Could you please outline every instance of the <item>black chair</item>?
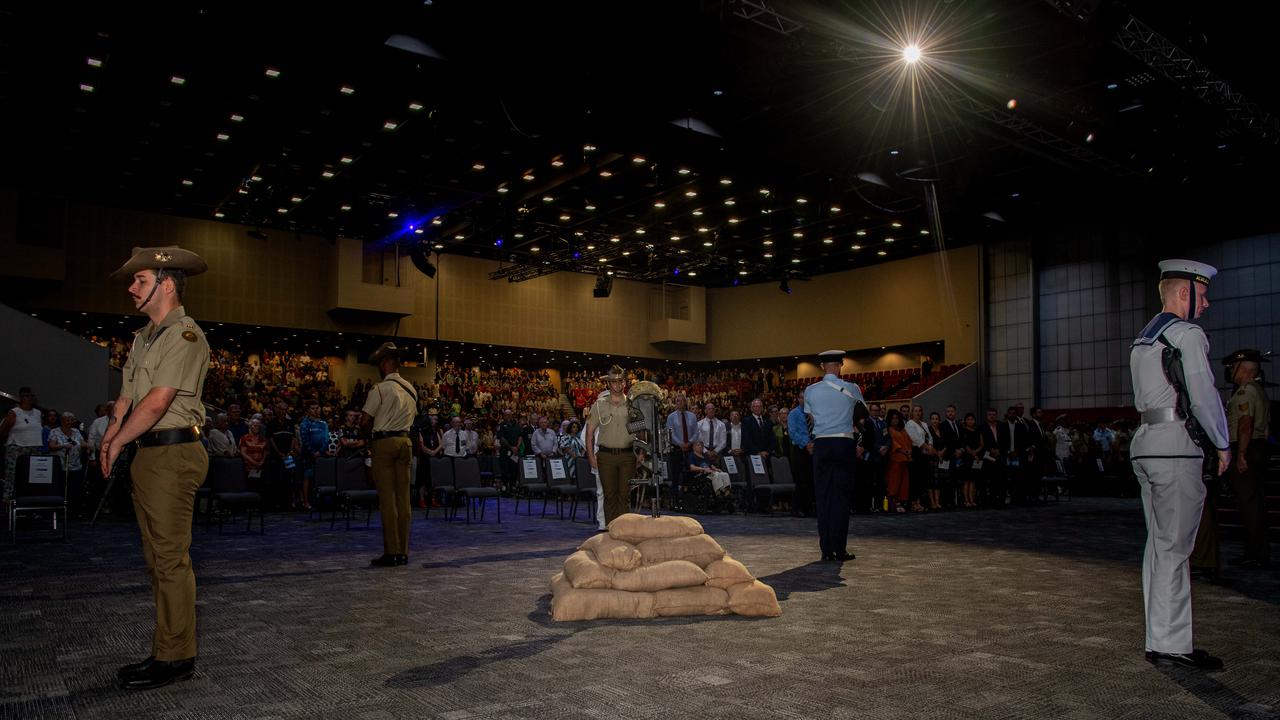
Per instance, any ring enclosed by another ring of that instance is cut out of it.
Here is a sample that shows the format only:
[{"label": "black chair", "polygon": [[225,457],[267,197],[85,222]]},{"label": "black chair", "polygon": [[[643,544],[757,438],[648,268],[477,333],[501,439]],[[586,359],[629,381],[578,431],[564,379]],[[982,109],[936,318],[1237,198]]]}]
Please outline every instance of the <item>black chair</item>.
[{"label": "black chair", "polygon": [[205,478],[201,486],[197,489],[194,500],[193,525],[198,521],[201,511],[202,503],[204,507],[205,525],[206,530],[209,524],[213,507],[213,490],[211,482],[212,476],[210,472],[206,472]]},{"label": "black chair", "polygon": [[260,533],[265,534],[265,523],[262,498],[261,494],[248,490],[243,458],[234,457],[212,457],[209,464],[209,482],[212,492],[212,502],[211,513],[218,515],[219,535],[223,533],[224,523],[228,516],[234,519],[237,510],[241,509],[245,510],[247,521],[246,532],[251,531],[253,510],[257,510],[260,523]]},{"label": "black chair", "polygon": [[429,518],[432,503],[438,496],[443,506],[446,520],[452,520],[452,504],[455,492],[455,471],[453,457],[432,457],[428,459],[431,482],[431,488],[424,516],[425,520]]},{"label": "black chair", "polygon": [[[564,500],[572,501],[577,495],[579,487],[573,478],[569,477],[568,469],[563,458],[549,458],[544,461],[549,494],[554,496],[557,502],[556,508],[559,518],[563,520]],[[562,477],[555,478],[557,463]]]},{"label": "black chair", "polygon": [[[744,511],[749,507],[750,493],[750,487],[745,470],[745,456],[733,457],[724,454],[719,460],[720,467],[730,475],[731,485],[731,492],[736,506],[741,507]],[[733,460],[734,470],[729,470],[729,460]]]},{"label": "black chair", "polygon": [[336,501],[339,459],[335,457],[320,457],[315,460],[312,488],[311,508],[308,513],[309,520],[315,514],[323,515],[322,503],[327,502],[331,509],[336,508]]},{"label": "black chair", "polygon": [[[360,507],[367,508],[366,527],[370,527],[372,508],[378,504],[378,495],[376,489],[370,489],[364,458],[349,458],[341,461],[338,466],[337,491],[335,495],[338,507],[343,510],[347,530],[349,530],[353,509]],[[336,509],[331,518],[330,530],[332,529],[337,515]]]},{"label": "black chair", "polygon": [[1041,477],[1040,484],[1040,494],[1041,500],[1047,502],[1049,495],[1053,495],[1056,502],[1060,502],[1064,494],[1069,501],[1072,497],[1072,488],[1073,478],[1068,473],[1063,460],[1055,458],[1053,467],[1050,473]]},{"label": "black chair", "polygon": [[[51,514],[52,529],[60,532],[61,539],[65,540],[67,519],[66,476],[60,458],[52,455],[25,455],[18,458],[15,468],[13,495],[9,504],[8,520],[13,543],[17,544],[17,523],[19,516],[46,512]],[[62,514],[62,527],[58,526],[58,513]]]},{"label": "black chair", "polygon": [[[542,495],[543,503],[541,517],[545,515],[550,486],[546,479],[544,465],[538,462],[536,456],[527,456],[518,461],[517,470],[520,480],[516,495],[515,511],[518,515],[518,508],[521,498],[526,501],[527,515],[531,515],[531,499],[534,494]],[[534,475],[530,476],[528,472],[529,467],[534,468]],[[530,460],[534,461],[531,463],[525,462]]]},{"label": "black chair", "polygon": [[598,496],[596,477],[588,459],[584,457],[575,458],[575,470],[577,491],[573,496],[570,509],[570,521],[576,521],[576,512],[579,500],[586,500],[588,505],[588,522],[596,522]]},{"label": "black chair", "polygon": [[773,474],[772,481],[765,478],[766,482],[753,482],[753,492],[757,501],[757,508],[772,515],[774,502],[780,499],[786,499],[793,502],[796,487],[792,477],[789,459],[781,456],[771,456],[769,466]]},{"label": "black chair", "polygon": [[[454,459],[454,478],[457,497],[464,500],[467,508],[467,523],[470,524],[472,515],[472,500],[479,500],[479,520],[483,521],[486,502],[489,498],[494,499],[497,510],[497,522],[501,523],[501,502],[497,489],[491,486],[484,486],[482,477],[480,472],[478,459],[474,457]],[[451,509],[456,516],[456,504]]]}]

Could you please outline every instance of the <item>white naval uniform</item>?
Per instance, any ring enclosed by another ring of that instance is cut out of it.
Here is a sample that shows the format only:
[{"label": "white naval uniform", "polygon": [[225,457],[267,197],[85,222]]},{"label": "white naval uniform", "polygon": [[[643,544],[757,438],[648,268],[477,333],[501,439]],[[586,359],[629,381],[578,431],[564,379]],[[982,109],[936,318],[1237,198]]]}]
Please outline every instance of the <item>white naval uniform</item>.
[{"label": "white naval uniform", "polygon": [[[1190,654],[1193,649],[1189,561],[1207,492],[1201,474],[1204,452],[1213,452],[1213,448],[1202,449],[1193,442],[1182,420],[1142,424],[1134,433],[1130,447],[1131,461],[1140,486],[1148,533],[1142,574],[1146,629],[1146,650],[1158,652]],[[1208,359],[1209,343],[1201,327],[1163,312],[1152,320],[1132,346],[1130,361],[1136,408],[1140,413],[1177,406],[1177,394],[1165,376],[1162,359],[1165,346],[1157,339],[1163,327],[1163,338],[1179,349],[1192,411],[1216,449],[1228,449],[1227,423],[1220,396],[1216,388]]]}]

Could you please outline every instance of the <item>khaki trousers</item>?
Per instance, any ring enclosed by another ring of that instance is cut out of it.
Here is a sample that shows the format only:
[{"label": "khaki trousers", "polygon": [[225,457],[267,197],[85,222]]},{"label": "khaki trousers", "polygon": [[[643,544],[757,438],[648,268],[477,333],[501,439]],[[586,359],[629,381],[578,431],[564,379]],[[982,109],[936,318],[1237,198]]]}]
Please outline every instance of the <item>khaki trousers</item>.
[{"label": "khaki trousers", "polygon": [[390,437],[372,441],[372,473],[378,496],[384,540],[384,554],[407,555],[411,521],[410,488],[411,480],[410,467],[412,455],[412,444],[408,437]]},{"label": "khaki trousers", "polygon": [[155,628],[151,652],[158,661],[176,661],[195,657],[197,653],[196,626],[196,583],[189,553],[192,535],[192,520],[195,494],[207,475],[209,460],[204,448],[199,441],[139,449],[131,467],[133,500],[142,541],[143,554],[149,571],[155,603]]},{"label": "khaki trousers", "polygon": [[1249,471],[1242,473],[1238,471],[1238,466],[1234,461],[1227,475],[1239,509],[1240,519],[1245,531],[1245,542],[1244,557],[1266,564],[1270,559],[1270,552],[1267,527],[1266,496],[1263,477],[1268,461],[1265,439],[1253,439],[1249,445],[1246,455]]},{"label": "khaki trousers", "polygon": [[602,449],[596,455],[599,479],[603,492],[604,518],[606,525],[619,516],[629,511],[630,480],[635,476],[636,456],[629,450],[624,453],[616,453]]}]

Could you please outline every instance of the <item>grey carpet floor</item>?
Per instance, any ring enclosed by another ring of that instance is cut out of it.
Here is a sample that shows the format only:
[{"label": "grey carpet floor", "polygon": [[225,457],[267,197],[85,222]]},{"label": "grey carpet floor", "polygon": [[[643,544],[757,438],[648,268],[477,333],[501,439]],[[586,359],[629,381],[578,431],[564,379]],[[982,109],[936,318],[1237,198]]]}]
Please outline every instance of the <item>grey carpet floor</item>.
[{"label": "grey carpet floor", "polygon": [[196,531],[192,552],[198,575],[200,656],[193,680],[142,694],[113,688],[115,668],[147,655],[152,609],[135,526],[120,520],[71,528],[67,541],[0,546],[0,717],[11,718],[773,718],[1280,718],[1280,571],[1231,572],[1231,586],[1195,584],[1196,643],[1225,658],[1227,670],[1211,675],[1154,668],[1144,661],[1140,579],[1143,527],[1137,500],[1082,499],[1029,509],[853,518],[850,546],[858,560],[842,564],[818,563],[815,521],[788,517],[703,516],[706,531],[778,592],[784,614],[777,619],[710,618],[558,624],[549,620],[547,580],[590,531],[586,524],[503,513],[503,523],[466,524],[416,515],[409,567],[378,570],[366,565],[381,549],[378,525],[344,531],[294,515],[268,515],[266,536]]}]

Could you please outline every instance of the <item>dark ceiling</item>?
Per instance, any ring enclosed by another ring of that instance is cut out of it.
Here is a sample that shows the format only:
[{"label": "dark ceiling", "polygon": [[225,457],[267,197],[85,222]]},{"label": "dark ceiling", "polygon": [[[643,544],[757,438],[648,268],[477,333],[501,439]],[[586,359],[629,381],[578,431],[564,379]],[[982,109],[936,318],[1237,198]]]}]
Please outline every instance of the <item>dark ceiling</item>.
[{"label": "dark ceiling", "polygon": [[[496,279],[518,280],[563,269],[718,285],[797,278],[973,243],[1087,195],[1163,197],[1232,192],[1265,176],[1277,153],[1273,119],[1265,114],[1277,92],[1236,39],[1263,41],[1261,26],[1178,3],[1128,3],[1087,0],[769,3],[754,0],[526,3],[435,0],[318,9],[318,5],[176,5],[144,14],[100,9],[68,19],[37,10],[0,10],[0,101],[11,110],[0,183],[22,193],[231,222],[264,232],[357,237],[502,260]],[[909,69],[899,52],[907,41],[919,42],[925,57]]]}]

